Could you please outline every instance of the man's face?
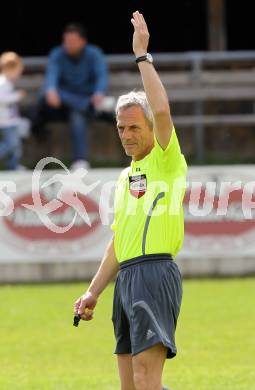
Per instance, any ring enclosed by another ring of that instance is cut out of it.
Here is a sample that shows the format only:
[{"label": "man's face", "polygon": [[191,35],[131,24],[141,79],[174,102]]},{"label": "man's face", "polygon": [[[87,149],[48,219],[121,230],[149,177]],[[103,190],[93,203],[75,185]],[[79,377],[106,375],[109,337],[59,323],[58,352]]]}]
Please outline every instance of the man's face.
[{"label": "man's face", "polygon": [[68,32],[63,35],[63,44],[66,51],[70,56],[78,56],[83,48],[84,48],[87,42],[85,38],[81,37],[78,33],[74,32]]},{"label": "man's face", "polygon": [[117,126],[120,139],[125,151],[128,156],[132,156],[133,160],[139,160],[143,158],[150,152],[153,147],[154,143],[154,136],[152,131],[141,107],[137,106],[132,106],[127,108],[119,110],[117,117]]}]

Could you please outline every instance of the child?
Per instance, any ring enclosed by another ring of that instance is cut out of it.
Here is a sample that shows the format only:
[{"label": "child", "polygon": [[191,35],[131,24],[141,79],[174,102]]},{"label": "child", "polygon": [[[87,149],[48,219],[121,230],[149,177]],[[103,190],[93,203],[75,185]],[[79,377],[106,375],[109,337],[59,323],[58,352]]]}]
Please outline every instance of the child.
[{"label": "child", "polygon": [[14,86],[14,82],[20,78],[23,70],[23,63],[21,58],[14,52],[5,52],[0,57],[0,123],[0,159],[6,159],[6,168],[14,170],[23,169],[19,162],[22,155],[22,142],[21,138],[27,137],[29,135],[30,125],[30,120],[20,117],[18,107],[18,102],[25,96],[25,92],[20,90],[15,90]]}]

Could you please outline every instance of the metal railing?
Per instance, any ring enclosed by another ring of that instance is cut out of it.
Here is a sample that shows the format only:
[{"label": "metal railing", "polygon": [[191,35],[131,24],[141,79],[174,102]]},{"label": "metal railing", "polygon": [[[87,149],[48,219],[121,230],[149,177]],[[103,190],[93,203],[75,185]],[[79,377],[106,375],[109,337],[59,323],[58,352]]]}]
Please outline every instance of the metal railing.
[{"label": "metal railing", "polygon": [[[155,63],[160,66],[186,65],[190,65],[191,69],[202,69],[204,65],[214,64],[218,65],[227,64],[238,62],[255,62],[255,51],[230,51],[228,52],[196,52],[174,53],[152,53]],[[110,67],[122,67],[134,65],[134,54],[107,54],[105,55],[107,63]],[[41,68],[46,66],[47,62],[47,57],[43,56],[39,56],[37,57],[24,57],[23,59],[26,66],[33,68],[39,67]]]},{"label": "metal railing", "polygon": [[[255,125],[255,117],[254,113],[248,114],[247,119],[245,114],[236,113],[236,117],[232,115],[220,115],[208,116],[204,115],[204,102],[210,100],[223,100],[227,101],[240,100],[246,100],[255,101],[255,80],[254,76],[255,62],[255,51],[237,51],[233,52],[196,52],[174,53],[152,53],[156,67],[160,70],[172,71],[178,69],[188,71],[192,82],[186,89],[177,86],[169,91],[170,100],[182,102],[194,102],[194,108],[193,115],[189,117],[176,117],[176,122],[186,127],[190,121],[190,126],[194,128],[195,133],[196,157],[198,161],[202,162],[204,158],[204,134],[206,126],[218,125],[222,124],[232,126],[238,124],[245,126]],[[202,75],[205,70],[209,70],[213,71],[221,69],[227,72],[231,72],[235,68],[239,69],[244,69],[250,72],[250,83],[243,84],[242,81],[227,87],[219,85],[210,85],[202,84]],[[132,71],[137,69],[133,54],[108,54],[106,59],[110,72],[127,71]],[[27,72],[43,72],[47,63],[47,57],[25,57],[24,62]]]}]

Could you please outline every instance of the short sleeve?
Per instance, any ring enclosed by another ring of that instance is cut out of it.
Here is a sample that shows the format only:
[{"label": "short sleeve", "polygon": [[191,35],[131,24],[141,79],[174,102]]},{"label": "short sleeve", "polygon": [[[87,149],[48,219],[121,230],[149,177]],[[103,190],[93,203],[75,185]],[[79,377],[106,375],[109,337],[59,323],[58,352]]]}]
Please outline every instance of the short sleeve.
[{"label": "short sleeve", "polygon": [[176,133],[175,129],[173,126],[171,137],[169,141],[169,143],[166,149],[164,150],[162,149],[155,136],[155,145],[154,149],[155,157],[158,161],[160,167],[167,171],[172,171],[170,172],[178,171],[183,168],[186,172],[187,167],[185,159],[181,151],[178,139]]},{"label": "short sleeve", "polygon": [[116,233],[118,223],[118,219],[119,211],[123,206],[124,195],[125,191],[126,179],[128,178],[128,174],[130,170],[130,167],[128,167],[123,170],[122,171],[116,183],[116,185],[114,193],[114,219],[112,224],[111,225],[111,230]]},{"label": "short sleeve", "polygon": [[112,224],[111,225],[111,229],[114,233],[116,230],[116,222],[114,217],[114,220]]}]

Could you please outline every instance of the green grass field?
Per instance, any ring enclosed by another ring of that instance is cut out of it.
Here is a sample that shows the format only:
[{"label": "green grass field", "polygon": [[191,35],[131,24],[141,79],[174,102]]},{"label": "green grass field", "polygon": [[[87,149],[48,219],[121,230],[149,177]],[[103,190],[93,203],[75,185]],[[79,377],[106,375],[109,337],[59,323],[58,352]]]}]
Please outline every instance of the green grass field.
[{"label": "green grass field", "polygon": [[[76,389],[118,390],[119,386],[115,356],[111,353],[115,347],[111,321],[111,306],[113,286],[109,287],[100,299],[94,320],[89,323],[82,322],[78,328],[72,327],[72,315],[73,301],[84,291],[84,284],[72,284],[17,286],[0,286],[0,390],[37,389],[53,390]],[[255,390],[255,308],[254,301],[255,279],[205,280],[184,280],[184,296],[181,315],[179,321],[177,335],[178,356],[174,359],[166,362],[164,373],[164,382],[175,390]]]}]

